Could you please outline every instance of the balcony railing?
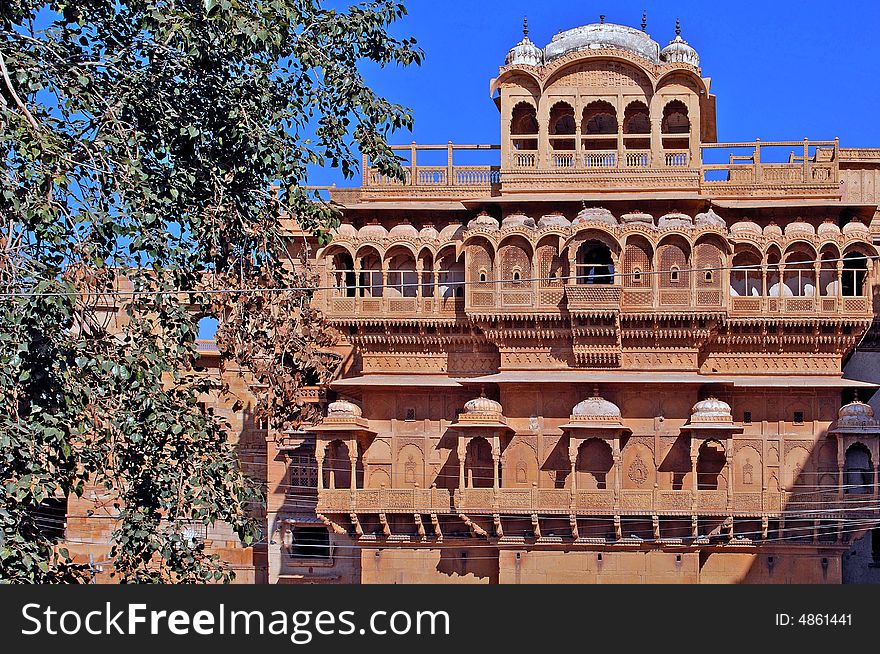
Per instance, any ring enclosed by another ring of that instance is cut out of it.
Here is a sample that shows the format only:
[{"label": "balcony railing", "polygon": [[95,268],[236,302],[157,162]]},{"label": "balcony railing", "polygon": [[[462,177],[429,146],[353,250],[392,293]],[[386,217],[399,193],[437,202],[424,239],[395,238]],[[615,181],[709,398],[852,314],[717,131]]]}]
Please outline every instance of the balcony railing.
[{"label": "balcony railing", "polygon": [[452,509],[450,491],[432,486],[431,488],[323,489],[318,491],[317,512],[350,513],[358,512],[391,513],[449,513]]},{"label": "balcony railing", "polygon": [[[498,159],[499,145],[462,145],[454,144],[393,146],[393,150],[403,158],[404,180],[399,180],[382,174],[365,158],[363,162],[363,182],[358,196],[414,195],[419,197],[474,196],[496,193],[507,183],[514,192],[532,188],[547,189],[547,173],[552,170],[559,175],[555,179],[560,188],[579,187],[607,178],[607,188],[668,188],[687,189],[713,196],[774,197],[841,197],[840,149],[837,141],[803,141],[704,143],[692,150],[678,148],[601,150],[576,149],[577,135],[550,136],[551,147],[548,151],[511,149],[505,162]],[[458,161],[467,152],[485,155],[483,164],[463,164]],[[333,189],[331,195],[345,201],[354,201],[344,189]],[[847,160],[860,160],[857,150],[844,150]],[[871,151],[872,160],[878,157]]]}]

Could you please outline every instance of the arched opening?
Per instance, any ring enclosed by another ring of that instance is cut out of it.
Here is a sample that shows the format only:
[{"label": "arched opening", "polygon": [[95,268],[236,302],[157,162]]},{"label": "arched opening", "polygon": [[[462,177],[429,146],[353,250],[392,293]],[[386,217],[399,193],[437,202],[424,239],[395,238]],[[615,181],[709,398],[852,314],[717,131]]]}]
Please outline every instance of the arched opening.
[{"label": "arched opening", "polygon": [[846,450],[844,465],[844,492],[848,494],[869,494],[873,492],[874,477],[870,451],[862,443],[855,443]]},{"label": "arched opening", "polygon": [[664,240],[658,248],[658,262],[661,288],[689,290],[689,246],[683,238],[677,237],[672,237]]},{"label": "arched opening", "polygon": [[798,250],[788,254],[785,262],[784,275],[784,283],[788,290],[785,294],[796,297],[811,297],[816,296],[815,263],[816,256],[814,252],[805,250]]},{"label": "arched opening", "polygon": [[511,121],[511,133],[513,150],[537,151],[538,143],[537,137],[539,130],[539,125],[537,120],[535,107],[528,103],[519,103],[513,109]]},{"label": "arched opening", "polygon": [[721,304],[721,295],[720,291],[723,286],[723,278],[725,266],[725,256],[726,244],[713,237],[709,236],[700,240],[694,247],[694,267],[699,271],[695,281],[698,289],[703,289],[705,293],[698,293],[697,300],[699,304]]},{"label": "arched opening", "polygon": [[857,252],[849,252],[843,256],[843,266],[841,283],[843,296],[848,297],[862,296],[866,295],[865,281],[867,276],[867,259],[864,254]]},{"label": "arched opening", "polygon": [[338,440],[333,440],[325,447],[325,456],[323,466],[323,482],[324,488],[333,489],[351,488],[351,466],[350,451],[348,445],[344,441]]},{"label": "arched opening", "polygon": [[581,122],[582,149],[586,151],[606,151],[607,157],[600,162],[596,162],[591,157],[586,158],[587,165],[597,165],[601,163],[609,166],[614,165],[616,157],[618,124],[616,109],[607,101],[595,101],[588,104],[583,110]]},{"label": "arched opening", "polygon": [[699,490],[719,490],[719,477],[724,469],[726,464],[726,457],[723,445],[718,440],[708,440],[700,445],[697,462],[697,485]]},{"label": "arched opening", "polygon": [[642,150],[641,156],[637,158],[635,152],[630,152],[626,160],[627,165],[632,166],[636,165],[649,166],[650,135],[651,129],[649,110],[646,104],[640,101],[635,101],[627,105],[624,114],[623,128],[624,136],[624,145],[627,151]]},{"label": "arched opening", "polygon": [[409,297],[414,298],[418,295],[417,290],[419,282],[416,271],[415,260],[412,253],[404,247],[399,246],[391,248],[386,254],[387,278],[386,292],[389,297]]},{"label": "arched opening", "polygon": [[200,341],[214,341],[219,324],[218,319],[213,316],[203,316],[198,320],[197,327],[197,339]]},{"label": "arched opening", "polygon": [[334,295],[337,297],[355,297],[356,293],[356,280],[353,259],[347,251],[343,250],[334,254],[330,259],[332,270],[332,278],[331,283],[334,289]]},{"label": "arched opening", "polygon": [[[650,288],[652,284],[652,248],[647,240],[638,236],[634,237],[630,236],[627,240],[624,252],[622,285],[629,288]],[[650,296],[647,300],[650,304]]]},{"label": "arched opening", "polygon": [[445,298],[464,298],[464,287],[465,271],[463,263],[456,261],[455,256],[454,248],[445,248],[438,256],[438,280],[440,297]]},{"label": "arched opening", "polygon": [[359,253],[360,259],[359,291],[360,297],[382,297],[384,289],[382,275],[382,266],[381,259],[378,252],[372,248],[368,248]]},{"label": "arched opening", "polygon": [[565,102],[559,102],[550,109],[549,139],[551,148],[551,164],[555,167],[574,167],[575,138],[577,127],[573,108]]},{"label": "arched opening", "polygon": [[594,285],[598,284],[609,285],[614,283],[614,266],[612,254],[607,245],[598,241],[585,241],[579,248],[577,253],[576,274],[576,283],[581,284],[587,284]]},{"label": "arched opening", "polygon": [[781,255],[777,248],[772,248],[768,251],[767,258],[767,292],[769,297],[781,297],[790,294],[790,290],[785,285],[780,283],[780,271],[779,266],[781,259]]},{"label": "arched opening", "polygon": [[531,278],[531,245],[524,239],[520,237],[507,238],[499,250],[499,257],[501,268],[502,289],[521,289],[531,287],[530,283],[523,281]]},{"label": "arched opening", "polygon": [[757,297],[762,295],[762,275],[760,254],[752,250],[745,250],[735,253],[733,260],[733,268],[730,273],[730,290],[731,296],[744,296]]},{"label": "arched opening", "polygon": [[668,150],[687,150],[689,146],[689,138],[691,127],[687,106],[681,100],[673,100],[664,107],[661,123],[661,131],[663,135],[663,149]]},{"label": "arched opening", "polygon": [[484,437],[475,437],[468,443],[465,460],[466,485],[471,488],[492,488],[494,484],[493,463],[491,445]]},{"label": "arched opening", "polygon": [[840,284],[838,279],[837,268],[838,261],[840,258],[837,249],[832,246],[826,246],[821,249],[820,262],[819,282],[818,286],[821,296],[836,297],[838,294]]},{"label": "arched opening", "polygon": [[607,442],[595,438],[591,438],[582,443],[579,448],[576,462],[577,482],[578,489],[585,490],[605,490],[611,487],[610,473],[613,468],[613,453]]}]

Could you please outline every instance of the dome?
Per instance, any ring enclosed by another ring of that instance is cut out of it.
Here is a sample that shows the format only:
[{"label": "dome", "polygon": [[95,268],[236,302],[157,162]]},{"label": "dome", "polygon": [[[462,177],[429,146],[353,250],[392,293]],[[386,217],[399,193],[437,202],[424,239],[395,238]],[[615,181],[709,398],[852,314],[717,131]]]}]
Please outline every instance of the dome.
[{"label": "dome", "polygon": [[482,395],[479,397],[468,401],[464,406],[464,412],[467,414],[502,414],[502,408],[501,404]]},{"label": "dome", "polygon": [[676,20],[676,36],[668,45],[661,50],[660,55],[660,59],[666,63],[683,63],[691,65],[697,68],[700,68],[700,59],[698,54],[694,48],[687,43],[680,35],[680,23]]},{"label": "dome", "polygon": [[336,235],[340,237],[349,238],[356,238],[358,235],[358,230],[350,223],[341,223],[336,229]]},{"label": "dome", "polygon": [[814,227],[808,223],[799,220],[795,220],[785,226],[784,233],[787,236],[794,234],[800,234],[815,235],[816,231]]},{"label": "dome", "polygon": [[707,212],[697,214],[695,218],[695,225],[698,227],[712,227],[722,229],[726,229],[726,222],[710,207]]},{"label": "dome", "polygon": [[673,227],[689,229],[693,227],[693,219],[688,215],[678,212],[671,212],[661,217],[658,221],[658,226],[660,229]]},{"label": "dome", "polygon": [[817,232],[818,235],[823,238],[835,238],[841,234],[841,229],[830,219],[825,221],[818,227]]},{"label": "dome", "polygon": [[418,230],[409,222],[403,222],[392,227],[388,234],[390,238],[398,238],[402,237],[407,238],[417,238],[419,234]]},{"label": "dome", "polygon": [[842,407],[838,413],[838,417],[837,427],[873,427],[879,425],[874,417],[874,412],[871,406],[857,400]]},{"label": "dome", "polygon": [[582,209],[577,215],[572,224],[576,225],[585,222],[600,222],[612,226],[618,226],[617,220],[609,210],[601,207],[591,207]]},{"label": "dome", "polygon": [[502,222],[502,227],[517,226],[521,226],[533,229],[536,227],[534,219],[522,213],[516,212],[518,213],[511,214],[504,218]]},{"label": "dome", "polygon": [[449,242],[459,240],[462,232],[464,231],[464,226],[459,223],[450,223],[441,229],[439,236],[439,240],[442,242]]},{"label": "dome", "polygon": [[338,400],[329,404],[327,410],[327,418],[359,418],[362,414],[361,408],[352,402],[345,400]]},{"label": "dome", "polygon": [[422,227],[419,233],[419,237],[423,240],[434,240],[438,239],[439,235],[435,227],[431,224],[427,224]]},{"label": "dome", "polygon": [[618,49],[631,52],[651,61],[656,64],[660,62],[659,44],[648,36],[645,32],[626,26],[610,23],[601,22],[596,24],[591,24],[564,31],[555,35],[544,50],[544,58],[547,63],[570,52],[608,48]]},{"label": "dome", "polygon": [[846,235],[857,234],[868,234],[870,231],[868,227],[863,223],[856,220],[854,220],[847,223],[842,229],[842,233]]},{"label": "dome", "polygon": [[766,237],[781,237],[783,233],[781,228],[777,225],[772,222],[763,228],[763,235]]},{"label": "dome", "polygon": [[488,214],[484,211],[482,212],[468,223],[468,229],[481,228],[491,230],[497,230],[500,228],[498,220]]},{"label": "dome", "polygon": [[752,221],[739,221],[730,225],[730,230],[731,234],[753,234],[757,236],[762,236],[762,229],[758,224]]},{"label": "dome", "polygon": [[653,216],[637,211],[621,215],[621,222],[624,224],[644,224],[653,227],[655,226]]},{"label": "dome", "polygon": [[523,22],[523,39],[509,51],[505,60],[505,65],[522,65],[539,66],[543,64],[544,54],[542,50],[528,38],[528,23],[526,18]]},{"label": "dome", "polygon": [[698,422],[702,423],[709,422],[732,422],[731,407],[727,403],[712,397],[710,397],[695,404],[692,408],[690,423],[694,423]]},{"label": "dome", "polygon": [[572,409],[571,418],[573,420],[592,422],[608,422],[617,424],[621,424],[621,411],[615,404],[595,394],[595,395],[580,402]]},{"label": "dome", "polygon": [[374,222],[361,227],[358,233],[358,237],[362,239],[368,238],[379,239],[384,239],[388,234],[386,228],[380,224]]},{"label": "dome", "polygon": [[549,227],[561,227],[568,228],[572,223],[562,214],[549,214],[541,217],[537,224],[538,229]]}]

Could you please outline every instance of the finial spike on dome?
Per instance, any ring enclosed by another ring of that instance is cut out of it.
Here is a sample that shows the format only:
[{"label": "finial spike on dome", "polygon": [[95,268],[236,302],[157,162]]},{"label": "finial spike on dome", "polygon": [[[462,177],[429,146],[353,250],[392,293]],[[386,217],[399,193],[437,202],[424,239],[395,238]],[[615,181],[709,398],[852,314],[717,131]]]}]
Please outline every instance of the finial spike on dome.
[{"label": "finial spike on dome", "polygon": [[593,389],[593,396],[595,397],[599,397],[599,386],[596,384],[594,384]]},{"label": "finial spike on dome", "polygon": [[604,24],[605,19],[605,15],[603,14],[601,15],[600,16],[600,24]]},{"label": "finial spike on dome", "polygon": [[524,16],[523,23],[523,36],[527,38],[529,33],[528,22],[527,16]]},{"label": "finial spike on dome", "polygon": [[486,397],[485,392],[485,387],[483,384],[481,387],[480,396],[481,398],[485,398]]},{"label": "finial spike on dome", "polygon": [[642,20],[641,24],[641,28],[643,32],[646,32],[647,22],[647,11],[643,10]]},{"label": "finial spike on dome", "polygon": [[676,18],[676,23],[675,32],[676,36],[680,36],[681,32],[681,30],[680,19]]}]

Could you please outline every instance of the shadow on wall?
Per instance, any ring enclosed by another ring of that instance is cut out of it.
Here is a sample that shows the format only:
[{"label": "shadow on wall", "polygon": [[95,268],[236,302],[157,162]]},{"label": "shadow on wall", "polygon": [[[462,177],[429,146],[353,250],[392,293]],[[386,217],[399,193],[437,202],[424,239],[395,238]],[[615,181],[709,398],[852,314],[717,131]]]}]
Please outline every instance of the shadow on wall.
[{"label": "shadow on wall", "polygon": [[456,548],[440,547],[440,558],[436,568],[438,573],[451,577],[466,577],[471,576],[481,581],[486,581],[490,584],[499,584],[499,553],[497,548],[485,547],[471,548]]}]

